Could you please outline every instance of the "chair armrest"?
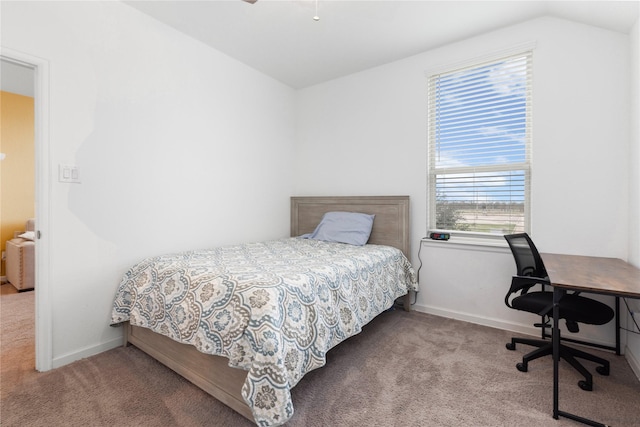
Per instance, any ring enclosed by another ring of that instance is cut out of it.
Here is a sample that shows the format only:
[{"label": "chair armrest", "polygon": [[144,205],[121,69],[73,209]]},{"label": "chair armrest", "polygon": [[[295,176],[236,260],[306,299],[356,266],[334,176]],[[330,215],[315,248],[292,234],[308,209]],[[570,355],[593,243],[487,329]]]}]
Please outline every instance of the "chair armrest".
[{"label": "chair armrest", "polygon": [[530,288],[538,284],[542,286],[550,284],[548,278],[541,278],[530,276],[520,276],[516,275],[512,276],[512,280],[510,288],[508,292],[505,297],[505,303],[508,307],[513,308],[509,301],[512,294],[519,292],[522,294],[526,294]]},{"label": "chair armrest", "polygon": [[525,294],[529,289],[537,284],[543,285],[549,285],[550,283],[548,278],[541,278],[530,276],[516,276],[518,275],[512,277],[512,281],[509,293],[517,292],[523,290]]}]

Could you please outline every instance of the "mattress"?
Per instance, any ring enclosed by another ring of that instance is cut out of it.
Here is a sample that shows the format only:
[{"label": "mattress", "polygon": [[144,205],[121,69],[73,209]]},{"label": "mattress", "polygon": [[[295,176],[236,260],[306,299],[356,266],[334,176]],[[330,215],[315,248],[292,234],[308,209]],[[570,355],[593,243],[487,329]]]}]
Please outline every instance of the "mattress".
[{"label": "mattress", "polygon": [[294,413],[290,391],[306,373],[325,364],[327,351],[344,340],[360,332],[363,326],[379,314],[393,306],[395,300],[410,290],[418,290],[414,269],[400,250],[389,246],[371,245],[358,246],[292,237],[284,239],[185,252],[148,258],[130,268],[123,277],[114,299],[111,325],[127,321],[134,325],[147,328],[181,343],[192,345],[202,352],[229,358],[229,366],[248,371],[241,395],[250,408],[258,425],[269,426],[284,424]]}]

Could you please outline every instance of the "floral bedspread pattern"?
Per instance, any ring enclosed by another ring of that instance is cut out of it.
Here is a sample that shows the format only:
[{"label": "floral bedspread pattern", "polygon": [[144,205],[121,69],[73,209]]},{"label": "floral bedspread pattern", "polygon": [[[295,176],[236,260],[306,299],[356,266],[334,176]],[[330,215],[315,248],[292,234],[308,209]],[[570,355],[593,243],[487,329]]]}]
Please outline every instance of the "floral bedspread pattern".
[{"label": "floral bedspread pattern", "polygon": [[415,272],[401,251],[393,247],[372,245],[358,246],[295,238],[209,249],[148,258],[132,267],[123,277],[114,300],[111,325],[129,320],[131,324],[148,328],[182,343],[193,345],[201,352],[228,357],[230,366],[249,371],[241,394],[253,412],[256,423],[261,426],[273,426],[285,423],[294,413],[290,391],[306,373],[325,364],[327,351],[345,339],[360,332],[363,325],[393,305],[395,299],[417,288]]}]

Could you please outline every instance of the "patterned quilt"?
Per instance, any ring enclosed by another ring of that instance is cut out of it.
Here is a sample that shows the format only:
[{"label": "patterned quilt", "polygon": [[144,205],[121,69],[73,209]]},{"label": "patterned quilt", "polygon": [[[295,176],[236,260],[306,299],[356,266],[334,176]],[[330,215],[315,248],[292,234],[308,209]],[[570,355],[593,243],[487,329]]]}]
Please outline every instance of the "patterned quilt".
[{"label": "patterned quilt", "polygon": [[133,325],[145,327],[182,343],[193,345],[201,352],[227,357],[231,366],[249,371],[242,392],[243,398],[252,410],[256,423],[261,426],[273,426],[285,423],[294,413],[290,391],[306,373],[325,364],[327,351],[347,338],[360,332],[362,327],[376,316],[393,305],[395,299],[417,288],[415,273],[406,257],[396,248],[374,245],[356,246],[298,238],[288,238],[279,240],[202,250],[148,258],[132,267],[124,276],[117,291],[113,305],[111,325],[129,320]]}]

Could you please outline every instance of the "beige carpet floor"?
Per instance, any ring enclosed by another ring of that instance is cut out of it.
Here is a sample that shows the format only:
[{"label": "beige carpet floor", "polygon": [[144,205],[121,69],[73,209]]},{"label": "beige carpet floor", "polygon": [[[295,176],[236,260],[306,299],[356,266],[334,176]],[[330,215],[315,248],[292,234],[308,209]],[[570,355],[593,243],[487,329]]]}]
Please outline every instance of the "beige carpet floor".
[{"label": "beige carpet floor", "polygon": [[[529,348],[521,345],[515,352],[504,349],[512,334],[504,331],[415,312],[392,311],[383,314],[370,323],[362,333],[344,342],[329,353],[326,366],[308,374],[293,390],[295,413],[288,426],[547,426],[560,427],[581,425],[569,419],[552,419],[552,361],[548,357],[530,364],[528,373],[520,373],[514,366]],[[0,425],[7,426],[248,426],[252,424],[134,347],[118,348],[45,373],[34,372],[33,341],[33,312],[23,308],[33,306],[34,292],[1,297],[1,376]],[[611,361],[611,375],[607,378],[594,373],[594,391],[586,392],[578,388],[579,375],[563,361],[561,365],[560,408],[616,426],[640,426],[640,384],[624,358],[605,352],[597,352]],[[586,364],[593,373],[595,366]]]}]

